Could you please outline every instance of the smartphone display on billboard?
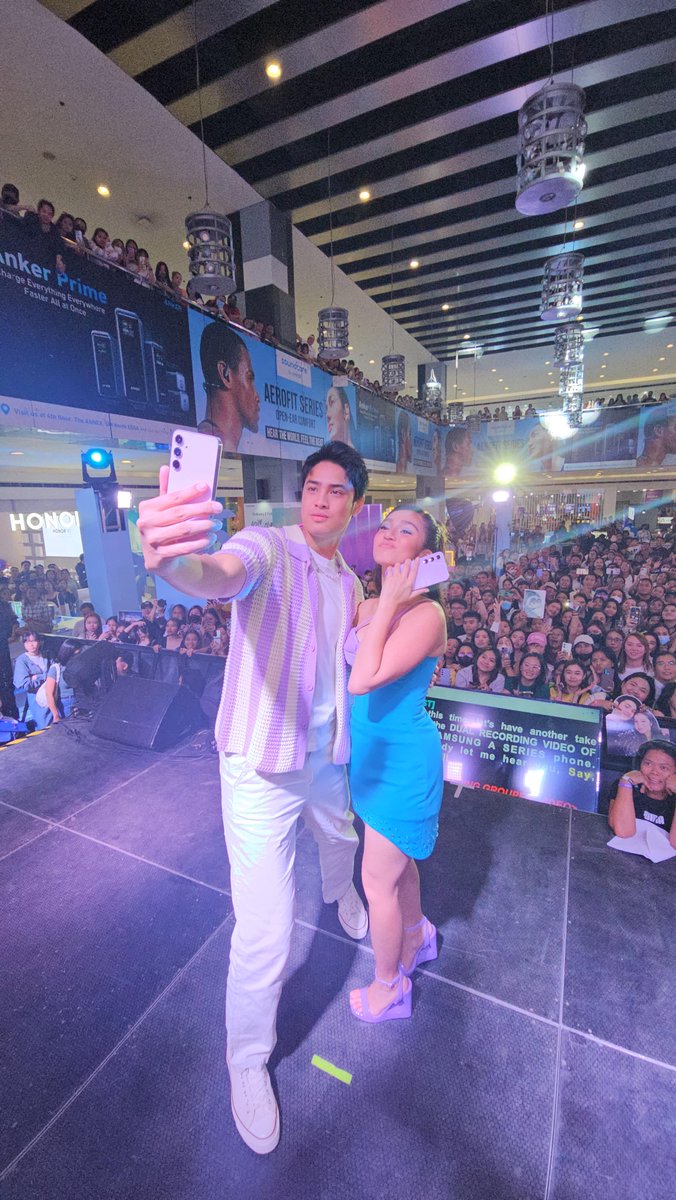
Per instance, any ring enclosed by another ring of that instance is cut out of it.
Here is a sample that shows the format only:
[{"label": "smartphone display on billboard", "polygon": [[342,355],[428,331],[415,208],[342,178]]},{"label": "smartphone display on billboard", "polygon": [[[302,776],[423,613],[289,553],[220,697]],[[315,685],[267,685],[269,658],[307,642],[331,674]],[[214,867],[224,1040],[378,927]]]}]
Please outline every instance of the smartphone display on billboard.
[{"label": "smartphone display on billboard", "polygon": [[91,338],[98,394],[103,398],[111,399],[118,395],[113,339],[108,332],[97,330],[91,330]]},{"label": "smartphone display on billboard", "polygon": [[132,311],[116,308],[115,315],[120,355],[122,382],[124,393],[129,400],[142,403],[146,401],[147,391],[144,357],[143,330],[142,323],[137,314]]}]

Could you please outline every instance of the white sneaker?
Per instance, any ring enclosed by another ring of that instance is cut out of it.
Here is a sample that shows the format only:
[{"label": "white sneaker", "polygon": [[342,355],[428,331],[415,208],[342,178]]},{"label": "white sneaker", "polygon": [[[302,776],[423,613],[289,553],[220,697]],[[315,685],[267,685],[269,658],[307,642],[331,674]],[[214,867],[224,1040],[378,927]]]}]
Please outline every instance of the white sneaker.
[{"label": "white sneaker", "polygon": [[266,1066],[237,1070],[228,1063],[231,1085],[231,1107],[237,1129],[244,1142],[254,1152],[261,1155],[270,1153],[278,1145],[280,1133],[279,1111]]},{"label": "white sneaker", "polygon": [[338,918],[343,929],[352,939],[361,940],[366,936],[369,927],[368,914],[353,884],[350,884],[349,888],[338,901]]}]

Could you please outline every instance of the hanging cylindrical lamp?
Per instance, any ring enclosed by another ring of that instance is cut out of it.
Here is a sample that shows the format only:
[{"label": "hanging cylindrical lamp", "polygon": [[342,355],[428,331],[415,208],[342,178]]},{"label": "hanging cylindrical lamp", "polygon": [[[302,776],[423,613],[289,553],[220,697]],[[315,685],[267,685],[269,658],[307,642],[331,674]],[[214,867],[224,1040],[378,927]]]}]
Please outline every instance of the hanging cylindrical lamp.
[{"label": "hanging cylindrical lamp", "polygon": [[567,395],[563,398],[562,405],[563,412],[567,417],[569,426],[574,427],[581,425],[582,421],[583,395],[581,391]]},{"label": "hanging cylindrical lamp", "polygon": [[405,384],[405,358],[402,354],[391,353],[382,357],[381,366],[381,383],[384,390],[398,390]]},{"label": "hanging cylindrical lamp", "polygon": [[320,309],[318,316],[318,340],[319,346],[318,357],[328,359],[341,359],[347,356],[349,340],[349,313],[345,308],[334,306]]},{"label": "hanging cylindrical lamp", "polygon": [[550,82],[527,100],[519,111],[518,122],[517,185],[516,209],[526,215],[547,214],[564,208],[572,203],[582,189],[585,173],[584,154],[587,126],[584,117],[585,92],[573,82]]},{"label": "hanging cylindrical lamp", "polygon": [[571,320],[580,314],[582,307],[582,297],[584,257],[581,253],[572,252],[561,254],[548,259],[545,265],[542,290],[540,317],[545,321]]},{"label": "hanging cylindrical lamp", "polygon": [[583,358],[584,346],[584,332],[580,325],[576,324],[566,326],[556,331],[554,343],[554,362],[560,365],[581,362]]},{"label": "hanging cylindrical lamp", "polygon": [[564,398],[582,393],[584,385],[584,366],[582,362],[563,364],[560,369],[559,380],[559,396]]},{"label": "hanging cylindrical lamp", "polygon": [[185,220],[187,240],[189,244],[188,252],[190,279],[187,286],[188,295],[228,296],[236,290],[232,227],[228,218],[209,209],[187,215]]}]

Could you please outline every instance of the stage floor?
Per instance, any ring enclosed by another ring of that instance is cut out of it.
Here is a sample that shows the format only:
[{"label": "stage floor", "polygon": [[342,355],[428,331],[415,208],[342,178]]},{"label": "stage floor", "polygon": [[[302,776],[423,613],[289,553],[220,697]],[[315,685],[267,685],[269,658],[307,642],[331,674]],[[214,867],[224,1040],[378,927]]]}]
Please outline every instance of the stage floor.
[{"label": "stage floor", "polygon": [[[92,738],[87,725],[68,722],[0,751],[0,1009],[3,1031],[1,1064],[0,1193],[2,1200],[322,1200],[589,1200],[672,1200],[676,1095],[676,859],[659,865],[608,849],[605,818],[476,792],[446,793],[439,845],[421,871],[426,911],[442,932],[440,959],[416,975],[413,1020],[370,1027],[349,1016],[346,993],[372,977],[370,951],[343,936],[335,911],[322,905],[316,851],[308,830],[298,835],[297,920],[272,1069],[282,1113],[281,1146],[268,1158],[257,1158],[240,1142],[230,1118],[223,1026],[225,971],[233,920],[219,809],[217,759],[184,749],[166,755],[131,750]],[[315,1054],[353,1074],[350,1086],[311,1065]]]}]

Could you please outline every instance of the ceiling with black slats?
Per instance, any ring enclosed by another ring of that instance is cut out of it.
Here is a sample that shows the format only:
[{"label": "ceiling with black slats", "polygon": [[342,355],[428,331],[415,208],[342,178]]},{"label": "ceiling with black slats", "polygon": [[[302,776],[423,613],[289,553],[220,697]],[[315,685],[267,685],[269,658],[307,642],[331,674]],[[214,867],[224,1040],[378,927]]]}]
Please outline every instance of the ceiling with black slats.
[{"label": "ceiling with black slats", "polygon": [[[553,39],[542,0],[337,0],[331,5],[292,0],[184,0],[42,0],[119,65],[197,135],[200,128],[194,44],[197,26],[204,132],[207,143],[262,195],[289,212],[298,228],[328,254],[332,237],[336,264],[436,357],[450,360],[469,338],[488,353],[531,348],[551,342],[551,329],[537,316],[544,260],[567,247],[585,254],[584,321],[605,336],[640,331],[648,314],[673,312],[676,288],[673,233],[676,226],[676,5],[673,0],[553,0]],[[586,91],[586,179],[575,207],[547,216],[525,217],[514,209],[517,113],[524,100],[548,80],[552,51],[555,80],[572,79]],[[272,83],[264,70],[272,58],[282,65],[281,81]],[[366,187],[372,198],[362,203],[357,193]]]}]

